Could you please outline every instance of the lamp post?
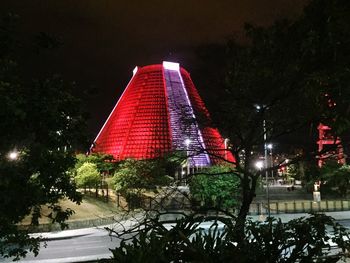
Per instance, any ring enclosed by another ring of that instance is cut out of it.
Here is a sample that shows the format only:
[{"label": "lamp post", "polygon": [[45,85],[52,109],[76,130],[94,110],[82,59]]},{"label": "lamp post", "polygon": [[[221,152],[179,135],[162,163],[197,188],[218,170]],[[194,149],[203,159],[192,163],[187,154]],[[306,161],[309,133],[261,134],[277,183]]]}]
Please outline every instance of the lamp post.
[{"label": "lamp post", "polygon": [[[263,131],[264,149],[264,155],[265,159],[264,161],[265,171],[266,189],[267,202],[268,210],[268,215],[270,218],[270,206],[269,193],[268,176],[268,172],[267,167],[268,169],[267,150],[267,138],[266,121],[264,117],[263,119]],[[254,105],[257,111],[260,112],[261,112],[262,108],[260,105]]]},{"label": "lamp post", "polygon": [[269,191],[268,174],[268,169],[267,171],[268,166],[267,149],[267,142],[266,144],[267,138],[266,125],[266,121],[267,120],[263,119],[263,129],[264,147],[264,161],[265,171],[266,189],[267,202],[268,210],[268,217],[270,217],[270,206]]},{"label": "lamp post", "polygon": [[[269,148],[270,154],[270,167],[273,167],[274,166],[273,157],[273,151],[272,153],[273,148],[273,144],[271,143],[270,142],[267,146],[268,150]],[[271,176],[274,180],[274,173],[272,168],[271,172]]]}]

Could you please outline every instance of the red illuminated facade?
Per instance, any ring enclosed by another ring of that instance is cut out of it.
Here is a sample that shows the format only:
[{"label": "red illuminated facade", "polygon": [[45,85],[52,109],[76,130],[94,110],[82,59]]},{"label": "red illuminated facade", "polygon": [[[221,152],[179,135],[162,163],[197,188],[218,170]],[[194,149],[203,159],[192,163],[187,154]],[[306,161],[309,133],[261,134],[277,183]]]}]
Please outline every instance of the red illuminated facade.
[{"label": "red illuminated facade", "polygon": [[231,153],[225,150],[224,140],[217,129],[211,126],[210,116],[190,77],[190,74],[176,63],[164,62],[160,64],[141,67],[136,67],[132,78],[94,141],[91,151],[112,154],[116,160],[122,160],[127,158],[144,159],[155,158],[174,151],[185,151],[190,158],[190,166],[207,166],[218,163],[223,157],[233,162],[234,158]]},{"label": "red illuminated facade", "polygon": [[[323,154],[319,155],[318,166],[320,167],[324,164],[325,160],[332,158],[332,159],[336,159],[339,164],[345,164],[345,157],[343,148],[341,142],[340,138],[338,137],[333,136],[331,129],[329,126],[323,124],[319,124],[318,128],[319,132],[319,140],[317,141],[318,147],[318,151]],[[331,147],[331,150],[328,150],[327,147]]]}]

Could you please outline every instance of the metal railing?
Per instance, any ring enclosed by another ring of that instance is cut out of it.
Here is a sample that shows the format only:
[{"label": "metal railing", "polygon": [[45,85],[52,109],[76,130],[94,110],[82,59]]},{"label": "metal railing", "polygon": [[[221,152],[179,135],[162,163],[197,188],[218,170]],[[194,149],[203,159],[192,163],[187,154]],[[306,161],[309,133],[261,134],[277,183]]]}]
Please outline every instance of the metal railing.
[{"label": "metal railing", "polygon": [[[311,201],[307,200],[303,201],[304,200],[298,200],[294,201],[288,201],[270,202],[270,214],[293,213],[305,213],[320,212],[324,212],[345,211],[350,210],[350,200],[326,200],[318,202]],[[267,214],[268,210],[267,202],[257,202],[251,204],[250,209],[250,215],[258,215]]]}]

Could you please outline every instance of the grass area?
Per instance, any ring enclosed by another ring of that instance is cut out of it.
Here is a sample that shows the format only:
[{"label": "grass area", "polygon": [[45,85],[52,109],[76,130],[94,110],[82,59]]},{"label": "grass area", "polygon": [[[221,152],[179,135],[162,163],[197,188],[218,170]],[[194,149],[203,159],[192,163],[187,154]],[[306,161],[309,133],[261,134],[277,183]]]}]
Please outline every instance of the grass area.
[{"label": "grass area", "polygon": [[[96,198],[85,195],[81,204],[78,205],[66,199],[60,201],[59,204],[63,209],[70,208],[76,212],[71,216],[67,222],[91,219],[111,216],[116,214],[120,212],[114,201],[106,202]],[[40,224],[45,224],[51,222],[47,217],[43,216],[39,221]],[[42,206],[42,215],[47,215],[51,212],[46,206]],[[30,224],[30,216],[28,216],[22,221],[22,225],[26,225]]]}]

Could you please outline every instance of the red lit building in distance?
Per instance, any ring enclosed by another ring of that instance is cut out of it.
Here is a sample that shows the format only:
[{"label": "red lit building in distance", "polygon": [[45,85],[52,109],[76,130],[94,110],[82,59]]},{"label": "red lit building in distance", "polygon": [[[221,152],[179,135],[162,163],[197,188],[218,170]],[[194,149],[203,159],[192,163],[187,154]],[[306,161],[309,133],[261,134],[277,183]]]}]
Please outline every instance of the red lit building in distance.
[{"label": "red lit building in distance", "polygon": [[[324,164],[326,160],[330,159],[337,160],[338,163],[343,165],[346,163],[344,151],[341,142],[340,138],[333,135],[329,126],[323,124],[319,124],[318,128],[319,132],[319,138],[317,142],[318,146],[318,150],[320,154],[318,162],[318,166],[320,167]],[[328,148],[326,147],[331,148],[331,150],[327,149]]]},{"label": "red lit building in distance", "polygon": [[184,151],[189,157],[190,166],[203,167],[218,163],[224,159],[234,161],[232,154],[226,150],[226,143],[216,128],[212,127],[209,113],[191,79],[190,74],[177,63],[164,62],[160,64],[141,67],[136,67],[133,72],[133,76],[94,141],[91,151],[109,154],[113,155],[116,160],[123,160],[127,158],[142,159],[156,158],[175,151]]}]

